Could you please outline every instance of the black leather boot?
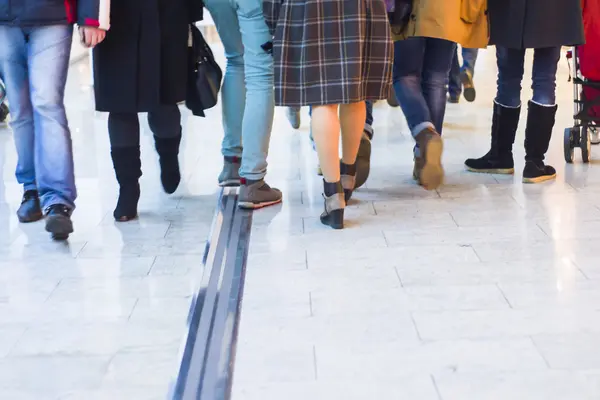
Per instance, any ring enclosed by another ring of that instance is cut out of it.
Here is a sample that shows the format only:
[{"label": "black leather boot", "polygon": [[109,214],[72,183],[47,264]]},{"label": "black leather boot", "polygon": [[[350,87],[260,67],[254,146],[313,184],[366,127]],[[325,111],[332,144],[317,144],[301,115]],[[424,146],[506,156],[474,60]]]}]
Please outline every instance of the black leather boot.
[{"label": "black leather boot", "polygon": [[330,183],[323,181],[324,189],[324,195],[325,202],[324,206],[325,210],[320,217],[322,223],[331,227],[334,229],[343,229],[344,221],[344,211],[346,204],[344,197],[344,190],[341,181]]},{"label": "black leather boot", "polygon": [[491,148],[489,152],[481,158],[475,159],[467,159],[465,163],[466,169],[472,172],[500,174],[514,174],[514,162],[512,148],[514,143],[520,115],[521,107],[515,108],[510,108],[494,102],[494,106],[491,136]]},{"label": "black leather boot", "polygon": [[111,155],[116,177],[119,184],[119,196],[116,207],[113,213],[114,219],[120,222],[127,222],[138,217],[137,207],[140,196],[140,190],[139,179],[142,175],[141,168],[140,151],[139,146],[134,147],[112,148]]},{"label": "black leather boot", "polygon": [[176,137],[172,138],[160,138],[155,135],[155,147],[158,154],[161,170],[161,182],[166,193],[171,194],[175,192],[180,183],[181,177],[178,158],[180,143],[182,138],[181,133]]},{"label": "black leather boot", "polygon": [[544,106],[530,101],[527,122],[525,137],[526,162],[523,173],[523,183],[538,183],[556,178],[556,170],[552,167],[544,164],[545,155],[548,150],[553,128],[555,123],[555,118],[558,106]]}]

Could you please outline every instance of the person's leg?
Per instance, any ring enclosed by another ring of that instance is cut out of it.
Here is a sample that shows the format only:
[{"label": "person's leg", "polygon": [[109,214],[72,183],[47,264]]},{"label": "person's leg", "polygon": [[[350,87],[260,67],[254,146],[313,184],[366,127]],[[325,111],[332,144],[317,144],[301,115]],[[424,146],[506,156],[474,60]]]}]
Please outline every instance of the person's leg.
[{"label": "person's leg", "polygon": [[109,113],[108,120],[108,129],[111,147],[111,156],[116,177],[119,184],[119,195],[116,207],[113,214],[115,220],[121,222],[125,222],[136,218],[138,214],[137,207],[140,196],[140,192],[139,179],[142,174],[141,168],[140,147],[140,130],[139,121],[137,113]]},{"label": "person's leg", "polygon": [[[405,116],[412,135],[416,142],[414,153],[415,165],[412,176],[423,186],[427,189],[435,189],[443,179],[443,170],[441,166],[441,160],[442,144],[440,135],[436,132],[431,113],[423,92],[422,85],[423,64],[425,57],[427,38],[422,38],[413,37],[408,39],[395,42],[394,71],[394,88],[401,107]],[[425,145],[425,149],[419,149],[420,145]],[[444,82],[447,78],[447,70]]]},{"label": "person's leg", "polygon": [[56,25],[29,29],[28,41],[29,53],[28,61],[31,96],[34,113],[37,184],[43,208],[47,214],[46,229],[57,239],[66,239],[73,230],[70,216],[74,208],[77,195],[75,183],[71,136],[64,106],[64,96],[73,36],[73,27],[68,25]]},{"label": "person's leg", "polygon": [[545,154],[548,150],[557,111],[556,98],[556,80],[557,66],[560,59],[561,47],[535,49],[532,77],[533,98],[529,103],[529,107],[525,137],[526,163],[523,174],[523,183],[535,183],[545,181],[556,177],[556,170],[552,167],[544,164]]},{"label": "person's leg", "polygon": [[451,103],[458,103],[462,92],[462,84],[460,78],[460,73],[461,71],[458,56],[458,48],[453,57],[451,68],[449,75],[448,94],[449,94],[448,101]]},{"label": "person's leg", "polygon": [[524,69],[525,50],[519,49],[510,49],[502,47],[496,47],[498,69],[497,94],[494,105],[491,134],[491,148],[485,156],[475,159],[467,159],[465,163],[466,169],[472,172],[506,174],[512,174],[514,170],[514,162],[512,150],[517,130],[521,107],[521,85]]},{"label": "person's leg", "polygon": [[474,101],[476,97],[476,92],[473,79],[474,73],[474,69],[477,56],[478,52],[478,49],[469,49],[463,48],[462,52],[463,60],[463,64],[460,71],[460,80],[463,87],[463,93],[466,100],[470,102]]},{"label": "person's leg", "polygon": [[364,101],[350,104],[342,104],[339,108],[339,113],[342,141],[342,158],[340,167],[341,171],[341,180],[345,195],[345,202],[349,201],[353,191],[356,189],[357,159],[364,132],[363,126],[360,125],[366,118],[366,106]]},{"label": "person's leg", "polygon": [[[341,125],[338,110],[338,105],[321,105],[312,107],[311,127],[323,176],[325,204],[325,210],[321,217],[321,222],[336,229],[343,229],[343,223],[344,209],[346,205],[343,187],[341,181],[341,167],[339,159],[339,142]],[[350,147],[349,142],[346,146]]]},{"label": "person's leg", "polygon": [[373,138],[374,132],[372,127],[373,121],[373,101],[365,101],[365,107],[366,111],[364,128],[358,152],[356,163],[356,174],[355,189],[362,187],[368,178],[370,173],[371,145],[371,141]]},{"label": "person's leg", "polygon": [[179,185],[181,178],[178,157],[180,144],[182,136],[181,119],[181,115],[177,105],[161,105],[158,109],[148,113],[148,120],[149,126],[154,135],[156,150],[159,156],[159,161],[161,169],[161,183],[166,193],[173,194]]},{"label": "person's leg", "polygon": [[422,81],[421,85],[423,94],[430,112],[430,116],[437,132],[442,135],[443,122],[445,114],[446,104],[446,86],[453,59],[456,54],[456,45],[452,42],[439,39],[428,38],[426,41],[426,48],[423,60]]},{"label": "person's leg", "polygon": [[17,180],[24,188],[24,194],[22,204],[16,213],[20,222],[35,222],[43,217],[37,190],[35,164],[35,135],[33,109],[30,98],[29,77],[27,62],[27,47],[25,34],[21,29],[16,27],[0,26],[0,52],[0,77],[6,84],[7,97],[11,105],[11,120],[10,125],[14,134],[14,139],[18,158],[17,162],[16,175]]},{"label": "person's leg", "polygon": [[214,22],[224,47],[227,63],[221,90],[223,128],[225,133],[222,143],[222,153],[224,157],[224,167],[218,178],[219,186],[239,186],[240,182],[239,172],[242,154],[242,123],[244,116],[246,101],[246,89],[244,69],[244,51],[237,13],[231,2],[219,0],[205,0],[205,6],[209,11]]},{"label": "person's leg", "polygon": [[241,35],[244,48],[244,59],[246,82],[246,106],[242,126],[242,133],[243,153],[240,174],[242,181],[239,204],[243,208],[259,208],[281,202],[282,196],[280,191],[270,187],[264,180],[267,170],[267,160],[274,113],[274,75],[273,56],[265,51],[262,46],[272,40],[262,12],[262,4],[260,0],[238,0],[238,7],[237,11]]}]

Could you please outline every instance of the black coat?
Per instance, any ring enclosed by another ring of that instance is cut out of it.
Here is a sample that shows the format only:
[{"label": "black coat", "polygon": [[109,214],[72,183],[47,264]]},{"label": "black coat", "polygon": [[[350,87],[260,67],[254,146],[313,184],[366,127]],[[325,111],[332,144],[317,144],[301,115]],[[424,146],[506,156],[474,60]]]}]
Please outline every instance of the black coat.
[{"label": "black coat", "polygon": [[560,46],[570,46],[584,43],[581,2],[580,0],[488,0],[488,8],[490,20],[490,44],[511,48],[540,48]]},{"label": "black coat", "polygon": [[146,112],[154,110],[160,104],[175,104],[185,99],[187,82],[188,32],[188,24],[202,19],[202,0],[118,0],[111,3],[111,26],[104,41],[94,49],[93,58],[96,107],[97,111],[114,112]]}]

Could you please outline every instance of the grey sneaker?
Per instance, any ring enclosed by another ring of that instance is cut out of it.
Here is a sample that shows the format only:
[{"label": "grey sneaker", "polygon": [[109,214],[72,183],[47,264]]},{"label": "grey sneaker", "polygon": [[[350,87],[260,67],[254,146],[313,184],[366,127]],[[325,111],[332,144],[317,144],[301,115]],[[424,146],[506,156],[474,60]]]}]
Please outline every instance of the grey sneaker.
[{"label": "grey sneaker", "polygon": [[286,110],[286,115],[291,125],[294,129],[299,129],[301,125],[301,116],[300,114],[301,110],[298,106],[298,108],[294,107],[288,107]]},{"label": "grey sneaker", "polygon": [[220,188],[221,187],[227,187],[240,186],[240,177],[239,172],[241,161],[238,157],[225,157],[224,162],[223,169],[218,178]]},{"label": "grey sneaker", "polygon": [[238,204],[240,208],[247,209],[257,209],[280,203],[282,200],[282,194],[280,190],[270,187],[263,179],[258,181],[247,181],[240,187]]}]

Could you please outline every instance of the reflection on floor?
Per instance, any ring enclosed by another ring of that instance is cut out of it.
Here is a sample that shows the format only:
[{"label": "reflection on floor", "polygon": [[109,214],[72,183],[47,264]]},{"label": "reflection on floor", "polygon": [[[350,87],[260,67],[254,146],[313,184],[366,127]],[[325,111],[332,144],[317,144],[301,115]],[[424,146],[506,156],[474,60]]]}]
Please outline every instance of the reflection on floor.
[{"label": "reflection on floor", "polygon": [[[366,187],[358,192],[348,210],[348,229],[337,233],[320,225],[318,218],[322,205],[319,179],[315,174],[316,158],[308,142],[308,115],[299,131],[291,130],[281,109],[277,112],[270,155],[269,182],[285,192],[282,206],[256,212],[254,218],[235,374],[233,400],[309,399],[526,400],[600,399],[600,262],[594,245],[600,238],[600,166],[565,165],[562,154],[562,129],[571,125],[571,94],[566,62],[561,64],[559,87],[560,110],[549,160],[559,171],[558,181],[533,187],[520,184],[523,156],[521,127],[516,146],[517,176],[468,175],[462,168],[463,159],[487,152],[495,76],[493,50],[481,54],[476,76],[478,101],[448,106],[445,130],[447,184],[437,192],[426,192],[412,183],[412,143],[400,110],[376,104],[372,175]],[[172,197],[161,193],[151,135],[144,124],[142,196],[140,221],[114,225],[111,216],[116,190],[109,154],[105,116],[93,113],[86,64],[77,64],[70,78],[67,103],[73,132],[80,197],[75,215],[76,232],[67,245],[51,243],[41,224],[19,225],[14,214],[22,194],[12,175],[16,159],[10,131],[0,128],[0,394],[6,399],[163,399],[173,376],[190,299],[214,209],[222,130],[218,107],[210,111],[206,119],[186,117],[184,146],[181,157],[185,178],[184,186]]]}]

